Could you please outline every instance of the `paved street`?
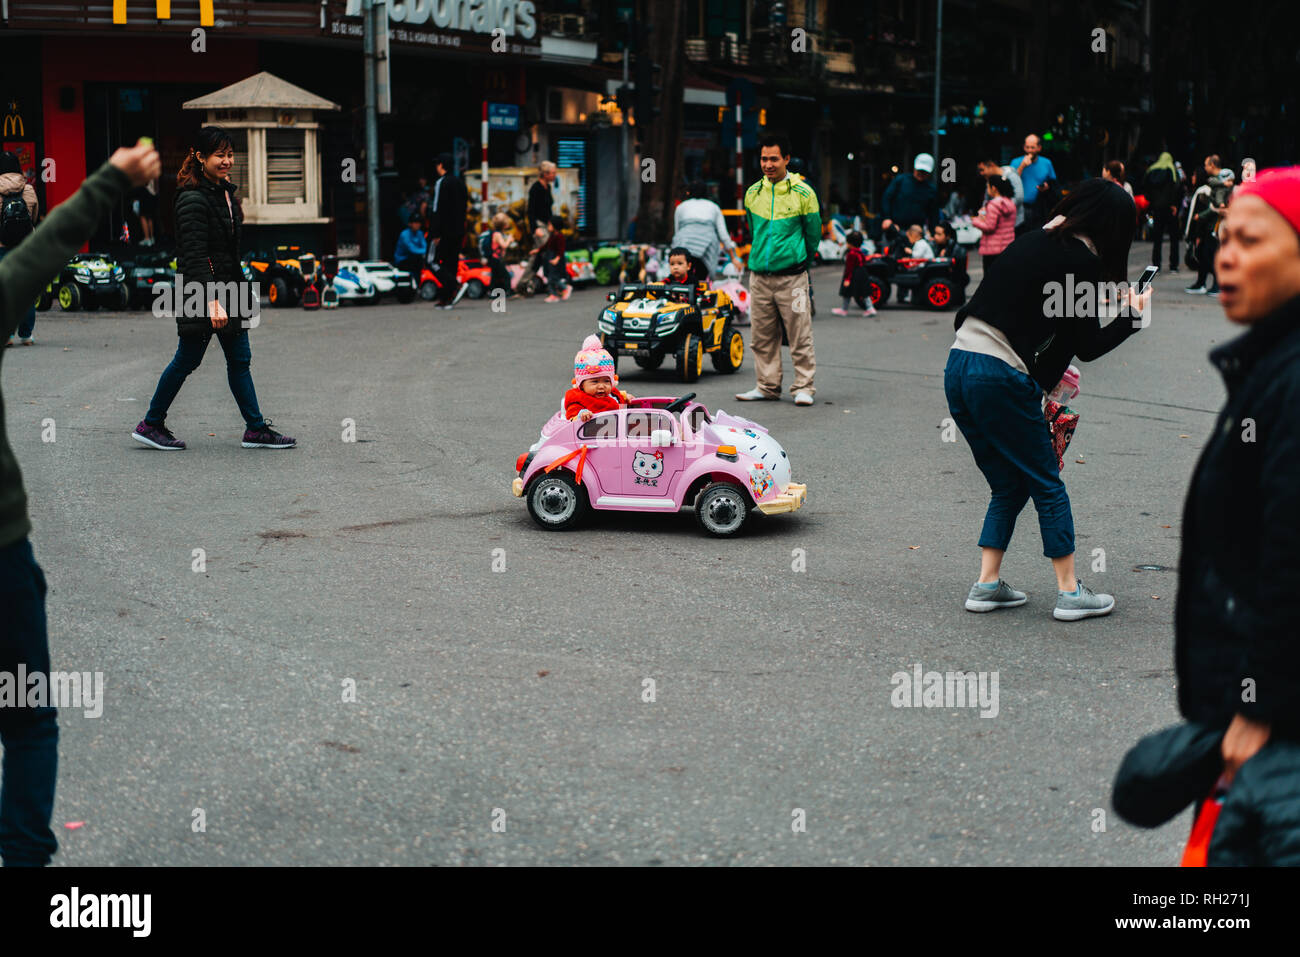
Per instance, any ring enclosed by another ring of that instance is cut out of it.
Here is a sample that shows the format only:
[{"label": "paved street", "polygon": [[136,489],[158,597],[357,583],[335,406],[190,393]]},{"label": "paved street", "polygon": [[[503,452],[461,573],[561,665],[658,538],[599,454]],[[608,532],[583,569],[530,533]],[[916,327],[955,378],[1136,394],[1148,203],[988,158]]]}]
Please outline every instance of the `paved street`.
[{"label": "paved street", "polygon": [[[1176,864],[1190,815],[1152,833],[1129,829],[1109,811],[1110,784],[1123,752],[1141,735],[1177,720],[1172,662],[1173,571],[1134,571],[1136,565],[1176,566],[1183,493],[1223,392],[1205,352],[1231,334],[1215,300],[1183,295],[1186,274],[1159,277],[1151,327],[1083,372],[1080,427],[1066,460],[1084,581],[1117,597],[1114,615],[1067,625],[1051,619],[1055,585],[1031,507],[1024,512],[1003,575],[1031,596],[1023,609],[973,616],[961,604],[978,568],[977,534],[988,492],[964,442],[941,442],[943,364],[952,338],[951,315],[885,306],[880,321],[831,317],[840,269],[817,272],[817,406],[735,403],[733,394],[754,385],[751,358],[736,377],[707,372],[696,387],[624,367],[623,387],[637,395],[697,392],[705,403],[760,420],[785,447],[810,499],[802,512],[760,520],[734,541],[705,538],[688,511],[674,517],[605,514],[578,533],[542,532],[509,490],[513,463],[560,401],[582,338],[593,331],[604,290],[578,291],[568,303],[512,302],[504,315],[469,300],[448,315],[418,304],[270,312],[253,336],[253,373],[264,412],[301,444],[294,452],[247,451],[216,343],[173,407],[168,425],[191,446],[181,455],[146,450],[129,438],[176,343],[172,327],[146,313],[41,313],[34,348],[10,349],[3,366],[9,432],[30,493],[36,555],[47,573],[53,668],[105,673],[103,717],[63,712],[56,828],[62,865],[235,864]],[[891,674],[923,670],[999,672],[999,712],[892,707]],[[355,419],[357,442],[342,442],[342,420]],[[1096,548],[1105,549],[1105,573],[1088,571]],[[1150,250],[1144,243],[1130,259],[1135,277]],[[206,552],[206,573],[191,571],[195,548]],[[56,420],[56,442],[41,441],[46,418]],[[655,679],[656,701],[642,701],[644,678]],[[792,832],[793,811],[805,811],[806,833]]]}]

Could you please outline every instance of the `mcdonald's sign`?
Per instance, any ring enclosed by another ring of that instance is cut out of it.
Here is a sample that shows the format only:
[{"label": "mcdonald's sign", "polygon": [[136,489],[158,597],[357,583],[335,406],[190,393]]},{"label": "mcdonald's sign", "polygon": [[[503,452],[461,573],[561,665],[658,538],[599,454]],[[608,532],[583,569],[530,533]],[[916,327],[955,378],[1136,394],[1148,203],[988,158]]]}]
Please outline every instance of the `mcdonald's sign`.
[{"label": "mcdonald's sign", "polygon": [[[204,27],[214,27],[214,5],[213,0],[199,0],[200,25]],[[113,10],[112,23],[117,24],[127,24],[127,0],[113,0]],[[169,20],[171,16],[171,0],[156,0],[156,20]]]},{"label": "mcdonald's sign", "polygon": [[19,112],[17,100],[10,100],[3,121],[3,137],[25,137],[25,130],[23,120]]}]

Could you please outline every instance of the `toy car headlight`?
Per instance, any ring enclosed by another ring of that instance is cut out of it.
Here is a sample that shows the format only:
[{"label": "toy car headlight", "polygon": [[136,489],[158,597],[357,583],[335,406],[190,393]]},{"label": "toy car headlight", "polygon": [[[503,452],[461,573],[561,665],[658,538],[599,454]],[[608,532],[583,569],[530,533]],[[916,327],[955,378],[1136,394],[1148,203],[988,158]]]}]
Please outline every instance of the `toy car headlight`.
[{"label": "toy car headlight", "polygon": [[614,332],[615,326],[615,315],[613,310],[605,310],[597,322],[598,330],[608,334]]},{"label": "toy car headlight", "polygon": [[660,323],[656,328],[658,333],[662,335],[671,333],[677,330],[679,322],[675,320],[673,321]]},{"label": "toy car headlight", "polygon": [[120,278],[124,276],[124,270],[119,266],[113,268],[113,277]]},{"label": "toy car headlight", "polygon": [[75,274],[79,277],[89,278],[91,274],[91,269],[84,267],[79,267],[75,270]]}]

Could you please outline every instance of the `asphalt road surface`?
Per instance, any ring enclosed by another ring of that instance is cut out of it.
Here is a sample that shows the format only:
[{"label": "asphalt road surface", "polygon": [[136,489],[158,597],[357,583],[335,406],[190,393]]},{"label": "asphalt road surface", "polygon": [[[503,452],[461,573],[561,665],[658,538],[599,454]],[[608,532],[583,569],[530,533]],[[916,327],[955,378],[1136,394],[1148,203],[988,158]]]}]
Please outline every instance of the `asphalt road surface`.
[{"label": "asphalt road surface", "polygon": [[[1085,582],[1118,598],[1112,617],[1065,624],[1051,619],[1055,586],[1031,506],[1023,514],[1003,575],[1031,596],[1024,608],[978,616],[964,611],[987,490],[964,442],[944,443],[942,370],[952,338],[952,315],[886,305],[879,320],[831,317],[839,269],[817,271],[817,405],[734,402],[753,382],[752,364],[684,388],[668,374],[626,370],[622,386],[637,395],[697,392],[704,403],[760,420],[784,446],[810,497],[803,511],[762,519],[731,541],[704,537],[691,516],[603,515],[579,532],[543,532],[509,490],[513,464],[561,400],[580,341],[593,330],[603,290],[580,290],[565,304],[513,300],[504,315],[469,300],[448,314],[417,304],[269,312],[253,336],[253,372],[264,413],[300,443],[294,451],[246,450],[217,344],[180,394],[167,423],[190,447],[183,454],[149,451],[129,438],[176,343],[172,326],[145,313],[41,313],[34,347],[10,349],[3,366],[9,435],[26,477],[38,559],[46,570],[54,668],[104,673],[103,715],[63,711],[56,827],[60,865],[243,864],[923,864],[1176,865],[1191,814],[1151,833],[1124,826],[1109,809],[1110,786],[1121,756],[1141,735],[1176,721],[1171,626],[1183,495],[1224,393],[1205,352],[1232,334],[1215,301],[1183,294],[1184,274],[1157,279],[1152,326],[1082,373],[1081,424],[1065,464]],[[892,675],[928,671],[998,672],[998,709],[894,707]],[[344,419],[355,421],[356,442],[343,442]]]}]

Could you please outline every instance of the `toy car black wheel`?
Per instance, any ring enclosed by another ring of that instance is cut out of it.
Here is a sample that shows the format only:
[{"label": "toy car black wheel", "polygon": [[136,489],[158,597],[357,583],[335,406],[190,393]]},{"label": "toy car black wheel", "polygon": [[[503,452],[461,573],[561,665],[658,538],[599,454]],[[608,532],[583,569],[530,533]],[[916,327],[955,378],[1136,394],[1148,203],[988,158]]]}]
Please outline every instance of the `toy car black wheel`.
[{"label": "toy car black wheel", "polygon": [[949,307],[953,302],[955,297],[954,288],[949,280],[942,278],[936,278],[929,281],[925,286],[922,297],[927,306],[934,309],[943,309]]},{"label": "toy car black wheel", "polygon": [[867,280],[867,295],[874,307],[878,306],[885,302],[889,298],[890,290],[889,284],[874,278]]},{"label": "toy car black wheel", "polygon": [[703,344],[701,338],[689,333],[683,337],[682,343],[676,354],[676,371],[679,379],[684,382],[691,383],[697,381],[702,371],[703,361]]},{"label": "toy car black wheel", "polygon": [[421,299],[425,301],[432,301],[437,297],[438,285],[431,279],[422,282],[419,287],[419,294]]},{"label": "toy car black wheel", "polygon": [[744,339],[742,334],[728,322],[723,326],[721,344],[717,350],[710,354],[714,369],[722,373],[734,373],[739,370],[743,361],[744,353]]},{"label": "toy car black wheel", "polygon": [[416,294],[414,288],[407,288],[403,287],[396,290],[396,299],[401,304],[408,304],[414,300]]},{"label": "toy car black wheel", "polygon": [[59,286],[57,296],[61,311],[76,311],[82,306],[82,293],[74,283],[64,283]]},{"label": "toy car black wheel", "polygon": [[471,279],[467,284],[466,295],[471,299],[477,300],[483,298],[486,293],[486,288],[482,281],[475,279]]},{"label": "toy car black wheel", "polygon": [[552,473],[544,474],[533,482],[527,494],[527,504],[530,515],[541,527],[551,530],[568,530],[577,526],[585,516],[589,506],[585,489],[578,484],[571,473],[563,469],[558,469]]},{"label": "toy car black wheel", "polygon": [[125,283],[119,283],[116,294],[108,301],[114,308],[124,311],[129,309],[131,304],[131,300],[129,288]]},{"label": "toy car black wheel", "polygon": [[643,369],[648,371],[658,369],[662,364],[665,357],[664,353],[653,353],[649,356],[639,356],[634,359],[636,365]]},{"label": "toy car black wheel", "polygon": [[751,501],[747,492],[738,485],[728,482],[716,482],[708,485],[698,495],[695,502],[696,517],[700,525],[708,534],[718,537],[730,536],[739,531],[749,515]]},{"label": "toy car black wheel", "polygon": [[290,298],[287,284],[284,279],[277,277],[272,279],[268,288],[268,301],[274,307],[282,307],[290,305]]}]

